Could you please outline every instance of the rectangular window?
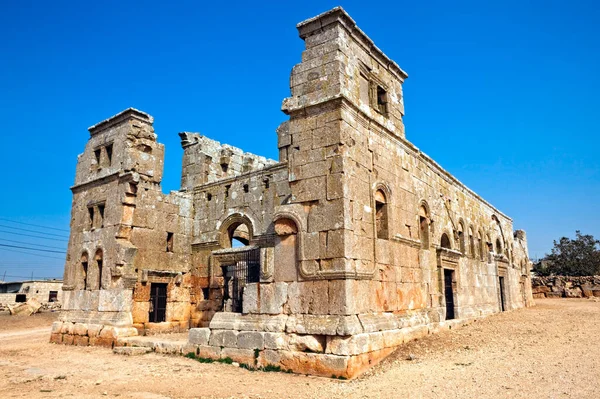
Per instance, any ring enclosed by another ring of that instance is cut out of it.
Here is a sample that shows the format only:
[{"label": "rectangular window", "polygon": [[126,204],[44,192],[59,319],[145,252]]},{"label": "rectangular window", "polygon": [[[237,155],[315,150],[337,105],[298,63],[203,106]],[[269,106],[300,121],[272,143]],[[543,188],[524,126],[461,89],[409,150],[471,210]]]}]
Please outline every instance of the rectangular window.
[{"label": "rectangular window", "polygon": [[94,208],[95,207],[92,206],[88,207],[88,213],[89,217],[88,224],[88,229],[92,229],[94,226]]},{"label": "rectangular window", "polygon": [[384,115],[387,115],[387,93],[381,86],[377,86],[376,100],[377,110]]},{"label": "rectangular window", "polygon": [[101,152],[102,154],[101,148],[98,148],[94,150],[94,154],[96,163],[96,167],[100,168],[101,166]]},{"label": "rectangular window", "polygon": [[98,227],[100,228],[104,227],[103,225],[104,215],[105,205],[103,204],[99,204],[98,207]]},{"label": "rectangular window", "polygon": [[49,297],[48,302],[57,302],[58,300],[58,291],[49,291]]},{"label": "rectangular window", "polygon": [[174,236],[175,235],[171,232],[167,232],[166,253],[167,252],[173,252]]},{"label": "rectangular window", "polygon": [[104,148],[106,149],[107,165],[108,166],[110,166],[112,162],[112,156],[113,144],[109,144]]}]

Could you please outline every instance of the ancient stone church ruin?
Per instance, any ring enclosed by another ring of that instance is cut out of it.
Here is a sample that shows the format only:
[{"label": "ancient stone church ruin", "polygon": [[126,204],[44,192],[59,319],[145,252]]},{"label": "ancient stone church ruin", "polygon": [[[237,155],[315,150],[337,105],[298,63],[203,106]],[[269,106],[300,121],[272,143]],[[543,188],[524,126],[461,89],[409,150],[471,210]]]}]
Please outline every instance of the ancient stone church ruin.
[{"label": "ancient stone church ruin", "polygon": [[406,139],[403,121],[404,101],[402,86],[407,74],[366,36],[343,9],[335,8],[296,26],[306,46],[290,77],[291,95],[283,101],[282,110],[290,118],[277,129],[279,161],[273,161],[212,140],[196,133],[180,133],[183,155],[181,190],[167,194],[161,192],[164,148],[154,133],[152,116],[130,108],[89,128],[90,138],[78,161],[73,192],[71,232],[64,275],[64,303],[60,321],[53,326],[51,341],[65,344],[114,346],[123,337],[191,329],[188,348],[203,357],[224,358],[260,366],[271,364],[294,372],[343,377],[355,377],[408,340],[496,312],[528,306],[532,301],[526,232],[514,229],[512,220],[460,182]]}]

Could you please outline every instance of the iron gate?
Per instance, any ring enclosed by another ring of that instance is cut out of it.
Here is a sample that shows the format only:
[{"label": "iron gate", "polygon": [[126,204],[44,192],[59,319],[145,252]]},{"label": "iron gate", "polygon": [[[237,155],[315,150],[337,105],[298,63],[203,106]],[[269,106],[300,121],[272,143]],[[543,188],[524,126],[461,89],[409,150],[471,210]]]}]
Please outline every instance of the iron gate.
[{"label": "iron gate", "polygon": [[242,313],[242,305],[243,290],[247,283],[260,282],[260,248],[256,248],[234,254],[233,259],[231,264],[222,266],[224,279],[224,303],[231,298],[232,312]]}]

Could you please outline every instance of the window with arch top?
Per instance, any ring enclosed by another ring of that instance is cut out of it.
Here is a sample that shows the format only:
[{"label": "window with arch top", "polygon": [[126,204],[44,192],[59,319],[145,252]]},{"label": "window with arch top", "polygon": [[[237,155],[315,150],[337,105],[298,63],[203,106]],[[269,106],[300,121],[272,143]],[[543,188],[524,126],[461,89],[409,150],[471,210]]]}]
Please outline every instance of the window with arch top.
[{"label": "window with arch top", "polygon": [[376,232],[377,238],[382,239],[389,239],[388,220],[388,201],[384,191],[380,189],[375,192],[375,212]]},{"label": "window with arch top", "polygon": [[429,213],[424,203],[419,208],[419,227],[421,246],[422,249],[428,249],[430,245],[430,224]]},{"label": "window with arch top", "polygon": [[441,237],[440,244],[440,245],[442,248],[451,249],[451,242],[449,236],[445,233],[443,233]]}]

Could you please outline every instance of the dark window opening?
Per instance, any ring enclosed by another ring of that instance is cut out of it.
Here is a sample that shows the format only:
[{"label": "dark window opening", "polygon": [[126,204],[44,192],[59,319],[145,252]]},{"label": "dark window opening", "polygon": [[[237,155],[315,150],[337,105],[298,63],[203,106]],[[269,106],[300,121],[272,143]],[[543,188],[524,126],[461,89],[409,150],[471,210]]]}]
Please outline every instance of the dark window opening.
[{"label": "dark window opening", "polygon": [[88,229],[92,229],[94,226],[94,207],[88,207],[88,213],[89,217],[88,224]]},{"label": "dark window opening", "polygon": [[381,113],[385,115],[387,112],[387,94],[385,90],[380,86],[377,86],[376,101],[377,99],[377,110]]},{"label": "dark window opening", "polygon": [[376,230],[377,238],[382,239],[389,239],[388,228],[388,213],[387,202],[385,194],[379,189],[375,194],[375,214]]},{"label": "dark window opening", "polygon": [[270,183],[270,182],[268,178],[266,179],[263,180],[263,182],[266,190],[267,188],[268,190]]},{"label": "dark window opening", "polygon": [[96,163],[97,166],[100,167],[101,167],[101,148],[97,148],[99,149],[95,149],[94,152]]},{"label": "dark window opening", "polygon": [[225,185],[225,198],[228,198],[229,197],[229,193],[230,191],[231,185]]},{"label": "dark window opening", "polygon": [[173,252],[174,237],[174,233],[170,232],[167,232],[166,251],[167,252]]},{"label": "dark window opening", "polygon": [[430,248],[429,247],[429,225],[428,220],[425,216],[421,216],[420,215],[419,220],[421,239],[421,248],[426,249]]},{"label": "dark window opening", "polygon": [[206,287],[201,289],[202,291],[204,301],[205,300],[209,300],[209,295],[210,291],[208,287]]},{"label": "dark window opening", "polygon": [[248,184],[244,184],[243,187],[244,192],[247,193],[249,192],[249,186]]},{"label": "dark window opening", "polygon": [[441,237],[441,240],[440,244],[442,248],[451,249],[451,245],[450,240],[447,234],[445,233],[443,233]]},{"label": "dark window opening", "polygon": [[99,226],[98,227],[102,228],[103,226],[104,215],[105,205],[103,204],[99,204],[98,207],[98,214],[99,218],[98,223]]},{"label": "dark window opening", "polygon": [[112,162],[112,156],[113,144],[110,144],[106,146],[107,164],[107,166],[110,166]]},{"label": "dark window opening", "polygon": [[223,173],[227,173],[229,165],[227,163],[223,163],[222,162],[221,167]]},{"label": "dark window opening", "polygon": [[502,245],[500,239],[497,239],[496,242],[496,253],[498,254],[502,254]]},{"label": "dark window opening", "polygon": [[98,259],[97,261],[98,271],[98,283],[97,288],[98,290],[102,289],[102,279],[103,263],[102,259]]},{"label": "dark window opening", "polygon": [[49,297],[48,301],[51,302],[57,302],[58,300],[58,291],[49,291]]},{"label": "dark window opening", "polygon": [[18,303],[23,303],[27,301],[26,294],[17,294],[15,298],[15,302]]},{"label": "dark window opening", "polygon": [[[81,263],[82,267],[83,279],[83,288],[84,290],[89,288],[88,285],[88,264],[87,260],[82,262]],[[87,259],[87,255],[86,258]]]},{"label": "dark window opening", "polygon": [[212,199],[212,194],[210,193],[206,193],[206,197],[207,201],[211,201]]}]

